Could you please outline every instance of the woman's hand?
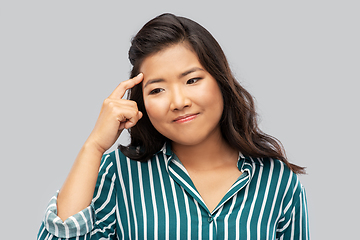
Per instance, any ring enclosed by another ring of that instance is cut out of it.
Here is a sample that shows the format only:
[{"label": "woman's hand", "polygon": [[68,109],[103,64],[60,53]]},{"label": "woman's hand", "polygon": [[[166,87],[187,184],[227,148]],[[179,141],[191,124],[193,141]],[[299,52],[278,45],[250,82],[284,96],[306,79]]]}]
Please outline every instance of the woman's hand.
[{"label": "woman's hand", "polygon": [[126,90],[133,88],[136,85],[140,83],[143,79],[143,74],[141,73],[133,78],[120,83],[108,98],[104,100],[98,119],[92,132],[87,140],[87,144],[91,144],[91,145],[102,153],[103,153],[113,145],[116,141],[121,133],[123,129],[128,129],[134,126],[137,122],[143,115],[138,109],[136,102],[130,100],[122,99],[125,94]]}]

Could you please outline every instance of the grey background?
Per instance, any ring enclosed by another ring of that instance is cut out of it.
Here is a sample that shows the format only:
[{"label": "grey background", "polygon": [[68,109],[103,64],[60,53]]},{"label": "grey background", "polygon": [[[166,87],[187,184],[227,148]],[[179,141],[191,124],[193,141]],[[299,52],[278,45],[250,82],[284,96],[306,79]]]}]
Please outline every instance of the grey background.
[{"label": "grey background", "polygon": [[[349,1],[252,1],[129,1],[125,3],[120,1],[9,1],[0,2],[0,86],[1,122],[0,126],[1,154],[1,239],[34,239],[39,227],[48,201],[61,186],[80,148],[92,129],[97,118],[102,102],[120,82],[128,78],[130,67],[127,56],[131,38],[145,22],[163,12],[171,12],[191,18],[203,25],[213,34],[223,48],[238,80],[255,96],[263,130],[281,140],[292,162],[307,167],[308,174],[300,177],[307,190],[312,239],[355,239],[359,222],[358,164],[359,126],[359,99],[358,90],[360,58],[359,4]],[[118,142],[126,143],[129,137],[125,133]]]}]

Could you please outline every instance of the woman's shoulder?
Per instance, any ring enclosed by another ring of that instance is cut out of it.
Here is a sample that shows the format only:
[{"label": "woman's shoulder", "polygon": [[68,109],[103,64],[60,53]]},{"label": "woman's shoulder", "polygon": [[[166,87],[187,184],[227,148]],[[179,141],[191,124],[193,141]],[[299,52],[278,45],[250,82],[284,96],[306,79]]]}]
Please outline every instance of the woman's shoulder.
[{"label": "woman's shoulder", "polygon": [[103,160],[108,159],[112,161],[116,160],[117,159],[122,159],[123,161],[126,160],[126,157],[118,148],[107,152],[103,155]]},{"label": "woman's shoulder", "polygon": [[292,172],[290,168],[282,161],[278,159],[267,157],[245,157],[245,161],[249,164],[257,167],[258,172],[261,168],[261,171],[270,171],[274,173],[284,172],[285,173],[289,174]]},{"label": "woman's shoulder", "polygon": [[140,161],[134,160],[128,157],[119,149],[115,149],[104,154],[101,161],[101,168],[108,167],[111,165],[111,168],[113,168],[115,172],[119,172],[119,171],[123,172],[126,168],[128,172],[128,169],[131,169],[140,167],[140,165],[147,164],[150,160],[151,162],[156,154],[151,158],[145,161]]},{"label": "woman's shoulder", "polygon": [[[102,161],[106,161],[107,159],[111,161],[111,162],[115,162],[117,161],[121,163],[126,162],[146,162],[152,159],[152,158],[149,159],[145,161],[140,161],[134,160],[128,157],[118,148],[117,149],[110,151],[104,154],[102,158]],[[154,156],[156,155],[155,153]]]},{"label": "woman's shoulder", "polygon": [[280,174],[289,175],[294,175],[294,177],[297,176],[286,164],[286,163],[278,159],[274,158],[266,157],[262,157],[264,158],[253,158],[252,160],[257,164],[261,166],[263,171],[269,171],[276,175]]},{"label": "woman's shoulder", "polygon": [[117,170],[117,165],[119,165],[121,163],[123,166],[125,162],[128,161],[127,157],[118,149],[114,149],[116,150],[109,151],[103,154],[101,161],[100,166],[99,172],[101,173],[103,171],[112,172],[116,172]]},{"label": "woman's shoulder", "polygon": [[284,191],[300,192],[303,187],[300,182],[298,175],[293,172],[284,162],[278,159],[266,157],[263,158],[250,158],[250,162],[255,166],[253,171],[253,176],[256,175],[258,176],[261,175],[262,181],[271,182],[276,186],[278,183]]}]

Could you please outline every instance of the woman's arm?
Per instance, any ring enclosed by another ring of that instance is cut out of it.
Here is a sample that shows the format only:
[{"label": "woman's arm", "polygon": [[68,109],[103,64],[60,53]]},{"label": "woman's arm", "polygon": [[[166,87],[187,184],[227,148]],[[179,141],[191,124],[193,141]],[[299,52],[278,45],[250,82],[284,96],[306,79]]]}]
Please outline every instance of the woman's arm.
[{"label": "woman's arm", "polygon": [[116,184],[117,178],[115,160],[115,154],[104,154],[102,158],[94,193],[91,205],[79,212],[63,221],[57,216],[57,199],[58,193],[51,198],[47,208],[44,220],[38,232],[38,240],[53,239],[53,240],[60,239],[77,240],[86,239],[90,239],[90,236],[96,239],[113,239],[109,236],[114,236],[115,232],[115,227],[114,222],[116,218],[116,214],[114,210],[116,205]]},{"label": "woman's arm", "polygon": [[81,149],[66,180],[61,189],[58,195],[57,204],[57,208],[58,216],[64,221],[69,217],[88,207],[92,201],[100,164],[102,156],[106,150],[112,146],[118,138],[123,129],[127,129],[135,125],[142,116],[142,114],[138,109],[136,103],[133,101],[122,99],[126,91],[142,81],[144,75],[141,74],[120,84],[114,91],[104,102],[97,121],[92,132]]},{"label": "woman's arm", "polygon": [[93,195],[98,174],[102,153],[95,148],[92,144],[86,142],[80,151],[73,165],[71,170],[64,183],[58,195],[57,206],[58,216],[64,221],[69,217],[84,209],[90,205]]},{"label": "woman's arm", "polygon": [[285,204],[287,209],[285,215],[282,220],[278,225],[277,234],[277,239],[292,240],[298,239],[299,240],[306,240],[310,239],[309,224],[308,212],[306,194],[304,187],[298,182],[296,193],[292,199],[291,199],[289,204]]}]

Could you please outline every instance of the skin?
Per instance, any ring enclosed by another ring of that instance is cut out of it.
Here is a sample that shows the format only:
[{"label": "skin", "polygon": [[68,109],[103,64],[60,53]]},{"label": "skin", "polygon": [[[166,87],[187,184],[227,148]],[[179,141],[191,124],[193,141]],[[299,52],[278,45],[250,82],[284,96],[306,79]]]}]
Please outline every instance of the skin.
[{"label": "skin", "polygon": [[167,48],[145,59],[140,69],[142,73],[135,77],[119,84],[110,96],[104,100],[98,119],[93,130],[81,149],[66,180],[59,193],[57,205],[59,217],[64,220],[89,206],[92,200],[102,156],[115,142],[123,130],[133,127],[143,114],[139,111],[136,102],[122,98],[127,90],[142,82],[144,97],[145,108],[152,123],[157,130],[172,141],[172,148],[187,170],[192,180],[207,206],[209,211],[213,210],[231,186],[241,174],[237,167],[238,152],[230,147],[221,135],[219,123],[224,106],[221,93],[216,81],[201,65],[197,57],[187,44],[178,44]]}]

